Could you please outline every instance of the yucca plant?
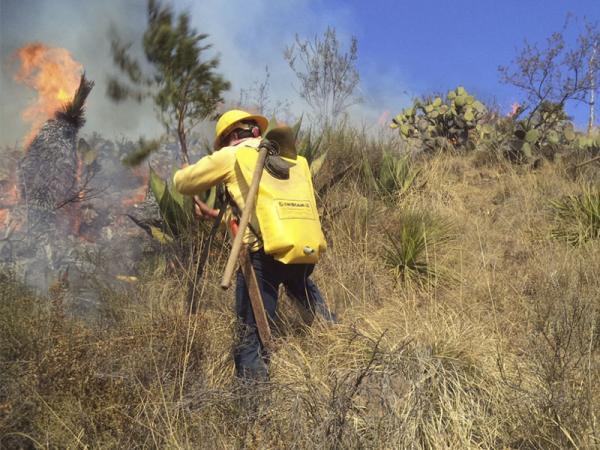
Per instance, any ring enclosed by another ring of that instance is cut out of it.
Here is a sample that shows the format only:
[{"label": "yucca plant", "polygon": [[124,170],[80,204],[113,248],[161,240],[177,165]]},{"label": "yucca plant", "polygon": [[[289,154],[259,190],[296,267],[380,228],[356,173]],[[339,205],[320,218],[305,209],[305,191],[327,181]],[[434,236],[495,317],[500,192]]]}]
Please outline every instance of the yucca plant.
[{"label": "yucca plant", "polygon": [[390,152],[384,150],[381,162],[378,168],[374,171],[372,165],[367,158],[364,159],[363,166],[363,174],[369,189],[373,190],[383,197],[403,196],[414,184],[416,177],[420,174],[420,169],[414,171],[408,155],[403,157],[396,157]]},{"label": "yucca plant", "polygon": [[454,227],[452,223],[444,219],[438,218],[416,211],[406,211],[401,214],[398,222],[394,227],[386,230],[386,239],[383,249],[383,256],[386,266],[391,269],[399,280],[409,283],[415,282],[421,285],[434,284],[441,278],[446,276],[444,269],[437,261],[438,252],[454,240]]},{"label": "yucca plant", "polygon": [[600,238],[600,190],[591,186],[584,186],[582,192],[577,195],[570,195],[560,200],[551,201],[551,206],[555,215],[555,220],[556,224],[552,232],[553,237],[567,241],[570,245],[580,245],[590,240]]}]

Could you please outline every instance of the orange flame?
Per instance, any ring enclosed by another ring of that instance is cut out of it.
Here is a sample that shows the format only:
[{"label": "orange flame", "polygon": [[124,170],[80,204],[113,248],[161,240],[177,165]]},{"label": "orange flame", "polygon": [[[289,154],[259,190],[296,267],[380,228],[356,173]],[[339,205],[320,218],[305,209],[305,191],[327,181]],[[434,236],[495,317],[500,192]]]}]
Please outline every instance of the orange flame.
[{"label": "orange flame", "polygon": [[[0,188],[0,232],[4,232],[4,229],[10,225],[13,220],[11,216],[11,209],[19,203],[19,193],[16,184],[9,185],[3,192]],[[14,224],[16,228],[20,228],[20,224]]]},{"label": "orange flame", "polygon": [[6,226],[8,219],[7,221],[9,214],[9,210],[7,209],[0,209],[0,227],[2,227]]},{"label": "orange flame", "polygon": [[18,188],[17,190],[17,186],[13,181],[3,192],[0,188],[0,204],[3,207],[10,207],[14,206],[19,203],[20,198]]},{"label": "orange flame", "polygon": [[132,169],[133,175],[139,179],[140,183],[139,187],[131,194],[129,198],[123,199],[121,203],[123,207],[128,208],[133,206],[144,201],[147,195],[148,187],[149,173],[147,169],[141,166],[139,166]]},{"label": "orange flame", "polygon": [[31,43],[17,50],[15,56],[20,60],[20,68],[14,77],[15,80],[37,91],[37,99],[31,103],[23,113],[22,117],[25,121],[31,122],[32,127],[25,139],[26,146],[31,142],[45,121],[49,118],[66,103],[71,100],[79,84],[81,74],[83,70],[83,66],[73,59],[69,51],[65,49],[48,47],[40,43]]},{"label": "orange flame", "polygon": [[135,190],[129,198],[123,199],[121,203],[123,207],[128,208],[140,203],[144,201],[146,197],[147,191],[147,186],[141,186]]},{"label": "orange flame", "polygon": [[519,111],[521,107],[521,106],[518,102],[514,102],[511,106],[511,111],[506,115],[509,117],[514,117]]},{"label": "orange flame", "polygon": [[391,114],[389,110],[384,110],[380,115],[377,120],[377,122],[378,126],[383,127],[384,127],[389,123]]}]

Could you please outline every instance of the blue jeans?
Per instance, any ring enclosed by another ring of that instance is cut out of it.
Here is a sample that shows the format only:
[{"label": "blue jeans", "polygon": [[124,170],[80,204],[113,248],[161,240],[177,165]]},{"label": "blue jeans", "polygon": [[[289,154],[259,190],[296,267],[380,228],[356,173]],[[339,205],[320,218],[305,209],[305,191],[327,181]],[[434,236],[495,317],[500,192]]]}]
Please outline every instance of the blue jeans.
[{"label": "blue jeans", "polygon": [[[249,254],[254,269],[266,312],[270,322],[275,318],[279,286],[283,283],[288,294],[301,304],[305,309],[329,322],[336,323],[336,318],[327,307],[315,283],[309,278],[314,268],[314,264],[283,264],[261,250]],[[236,284],[236,313],[239,321],[238,342],[234,351],[234,357],[237,376],[247,379],[268,380],[268,362],[269,356],[262,346],[258,334],[246,283],[241,270],[238,270]]]}]

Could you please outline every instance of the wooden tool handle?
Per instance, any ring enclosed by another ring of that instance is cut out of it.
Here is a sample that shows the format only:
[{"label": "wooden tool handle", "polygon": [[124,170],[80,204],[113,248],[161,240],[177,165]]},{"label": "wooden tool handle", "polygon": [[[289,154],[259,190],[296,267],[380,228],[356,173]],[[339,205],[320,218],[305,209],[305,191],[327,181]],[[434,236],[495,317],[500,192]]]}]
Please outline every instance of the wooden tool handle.
[{"label": "wooden tool handle", "polygon": [[254,208],[261,178],[268,150],[266,147],[260,147],[259,153],[252,180],[249,188],[241,218],[240,219],[239,228],[232,245],[232,249],[228,259],[221,283],[221,288],[226,289],[230,288],[232,276],[238,261],[244,234],[250,220],[251,215]]},{"label": "wooden tool handle", "polygon": [[249,251],[247,246],[242,246],[239,262],[247,287],[251,305],[254,316],[259,338],[263,346],[267,350],[273,350],[273,346],[271,332],[266,312],[264,308],[264,304],[254,269],[251,262]]}]

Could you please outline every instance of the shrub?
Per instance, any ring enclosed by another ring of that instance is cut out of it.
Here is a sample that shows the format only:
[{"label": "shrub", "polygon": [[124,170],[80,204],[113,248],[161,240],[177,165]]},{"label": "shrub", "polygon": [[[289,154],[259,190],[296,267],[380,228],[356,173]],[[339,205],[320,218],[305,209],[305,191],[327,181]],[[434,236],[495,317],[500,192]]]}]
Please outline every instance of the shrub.
[{"label": "shrub", "polygon": [[580,133],[576,131],[572,122],[560,105],[549,102],[543,102],[535,112],[525,119],[518,119],[524,110],[519,106],[512,115],[496,119],[493,123],[487,124],[481,128],[481,142],[494,151],[511,161],[517,163],[527,163],[536,158],[543,157],[552,161],[558,153],[564,153],[566,149],[571,153],[584,154],[593,154],[600,146],[598,138],[593,136]]},{"label": "shrub", "polygon": [[405,282],[416,282],[420,284],[435,284],[438,279],[446,276],[443,268],[436,260],[436,252],[450,243],[453,239],[453,224],[447,220],[438,218],[416,211],[406,211],[401,213],[399,221],[394,228],[386,231],[386,240],[383,250],[383,257],[386,264],[395,273],[396,277]]},{"label": "shrub", "polygon": [[363,176],[366,181],[368,190],[375,192],[385,198],[389,198],[395,195],[402,196],[414,185],[415,181],[421,170],[414,170],[408,155],[401,157],[393,156],[391,152],[384,150],[380,164],[375,169],[369,159],[365,158],[363,165]]},{"label": "shrub", "polygon": [[596,239],[600,238],[600,190],[591,186],[583,187],[582,193],[577,195],[570,195],[561,200],[557,200],[550,202],[555,215],[556,225],[552,232],[553,237],[565,240],[570,244],[575,245],[579,245],[592,239]]}]

